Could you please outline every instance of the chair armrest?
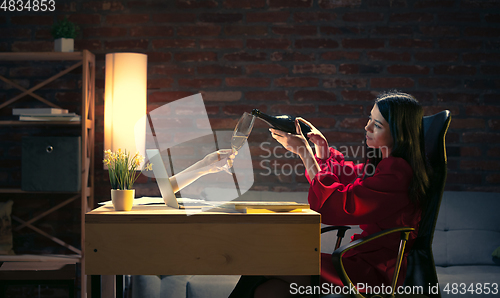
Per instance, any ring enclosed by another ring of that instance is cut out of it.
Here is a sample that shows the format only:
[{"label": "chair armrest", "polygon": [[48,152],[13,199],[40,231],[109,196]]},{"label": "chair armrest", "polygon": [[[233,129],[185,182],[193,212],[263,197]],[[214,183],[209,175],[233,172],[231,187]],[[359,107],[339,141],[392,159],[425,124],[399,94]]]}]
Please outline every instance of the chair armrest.
[{"label": "chair armrest", "polygon": [[321,233],[330,232],[328,231],[337,230],[343,230],[345,235],[345,231],[352,228],[349,226],[329,226],[321,228]]},{"label": "chair armrest", "polygon": [[325,227],[321,228],[321,234],[334,230],[338,230],[337,237],[337,241],[335,246],[335,250],[339,248],[343,237],[345,236],[345,232],[352,227],[346,226],[327,226],[329,227]]},{"label": "chair armrest", "polygon": [[[342,263],[342,258],[343,254],[352,249],[356,247],[386,235],[396,232],[401,232],[401,238],[407,240],[409,232],[413,231],[415,228],[407,227],[398,227],[381,231],[368,236],[364,238],[353,241],[348,244],[342,246],[335,250],[332,255],[332,260],[334,267],[338,274],[341,280],[344,285],[352,285],[354,288],[354,285],[347,275],[347,274]],[[364,298],[364,296],[360,294],[352,294],[352,297]]]},{"label": "chair armrest", "polygon": [[396,227],[398,228],[393,228],[381,231],[370,235],[364,238],[353,241],[348,244],[344,245],[338,249],[333,253],[333,255],[337,255],[340,257],[346,252],[351,249],[355,247],[359,246],[376,239],[389,234],[396,232],[410,232],[414,230],[414,228],[408,227]]}]

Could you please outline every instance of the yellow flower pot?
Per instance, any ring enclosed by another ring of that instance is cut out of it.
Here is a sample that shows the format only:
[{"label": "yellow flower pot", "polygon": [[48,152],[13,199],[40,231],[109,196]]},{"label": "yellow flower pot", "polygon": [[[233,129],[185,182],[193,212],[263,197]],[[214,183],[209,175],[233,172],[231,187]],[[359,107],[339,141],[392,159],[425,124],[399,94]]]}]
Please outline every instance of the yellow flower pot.
[{"label": "yellow flower pot", "polygon": [[120,190],[112,189],[111,192],[111,197],[113,206],[116,211],[130,211],[132,208],[133,202],[135,195],[135,189],[125,190]]}]

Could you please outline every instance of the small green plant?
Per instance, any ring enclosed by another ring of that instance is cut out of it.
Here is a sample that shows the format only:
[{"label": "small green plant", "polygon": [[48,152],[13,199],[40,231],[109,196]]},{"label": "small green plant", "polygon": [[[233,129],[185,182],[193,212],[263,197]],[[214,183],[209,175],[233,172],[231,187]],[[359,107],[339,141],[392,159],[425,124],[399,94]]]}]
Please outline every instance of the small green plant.
[{"label": "small green plant", "polygon": [[79,29],[77,25],[71,22],[65,17],[64,19],[56,23],[52,28],[51,33],[54,38],[54,39],[63,38],[70,38],[74,39],[77,35]]},{"label": "small green plant", "polygon": [[[136,154],[132,156],[125,150],[124,153],[120,148],[116,153],[109,150],[104,151],[105,155],[103,162],[108,168],[110,181],[112,189],[118,189],[123,190],[128,189],[132,189],[134,183],[141,174],[136,172],[141,169],[138,168],[144,160],[144,157],[137,152]],[[144,170],[148,171],[152,170],[152,164],[148,163]]]}]

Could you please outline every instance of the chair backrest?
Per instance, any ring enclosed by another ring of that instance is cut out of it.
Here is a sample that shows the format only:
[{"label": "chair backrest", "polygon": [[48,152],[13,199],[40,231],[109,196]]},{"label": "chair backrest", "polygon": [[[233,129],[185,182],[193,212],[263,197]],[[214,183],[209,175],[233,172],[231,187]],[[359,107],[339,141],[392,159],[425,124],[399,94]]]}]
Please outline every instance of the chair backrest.
[{"label": "chair backrest", "polygon": [[446,180],[447,170],[447,163],[445,143],[445,138],[451,119],[450,111],[446,110],[434,115],[423,117],[423,123],[425,150],[426,157],[432,172],[430,177],[430,185],[426,195],[428,202],[427,208],[420,221],[418,235],[407,258],[407,271],[404,286],[422,286],[425,294],[430,297],[441,297],[439,293],[428,293],[429,285],[436,286],[438,282],[432,252],[432,242],[436,223]]}]

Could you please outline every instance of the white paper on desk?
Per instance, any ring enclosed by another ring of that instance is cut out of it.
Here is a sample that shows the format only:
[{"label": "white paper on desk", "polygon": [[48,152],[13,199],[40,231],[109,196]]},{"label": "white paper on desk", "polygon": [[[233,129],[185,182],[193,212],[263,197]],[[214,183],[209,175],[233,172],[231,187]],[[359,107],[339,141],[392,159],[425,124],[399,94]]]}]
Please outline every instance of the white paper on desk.
[{"label": "white paper on desk", "polygon": [[[142,197],[140,198],[135,198],[133,202],[133,205],[146,205],[161,204],[165,204],[163,198],[161,197]],[[201,199],[181,198],[177,198],[178,202],[181,203],[187,203],[185,204],[194,203],[202,203],[206,201]],[[110,200],[111,201],[100,202],[97,204],[102,205],[112,205],[112,201]]]}]

